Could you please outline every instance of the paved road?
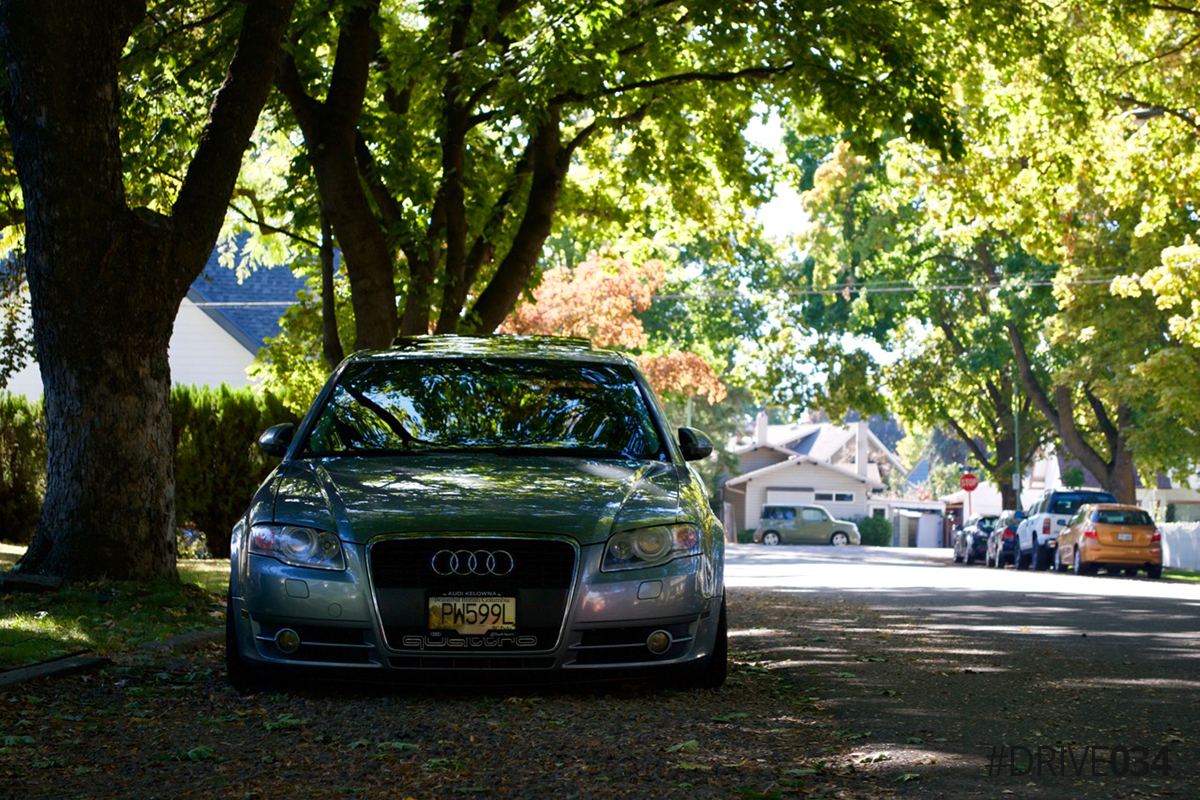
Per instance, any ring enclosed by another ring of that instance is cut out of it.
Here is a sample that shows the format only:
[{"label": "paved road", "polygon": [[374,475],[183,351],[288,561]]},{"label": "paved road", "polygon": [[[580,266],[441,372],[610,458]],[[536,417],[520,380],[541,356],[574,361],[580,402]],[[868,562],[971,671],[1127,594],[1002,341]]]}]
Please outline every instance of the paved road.
[{"label": "paved road", "polygon": [[[1200,798],[1200,583],[1002,570],[952,564],[951,550],[733,545],[728,550],[726,581],[731,590],[731,632],[740,647],[759,651],[766,666],[786,671],[799,686],[810,682],[846,729],[847,745],[862,754],[865,769],[917,774],[921,778],[896,783],[901,792],[933,797],[996,796],[1002,793],[1032,797],[1153,795]],[[737,623],[738,592],[769,593],[776,602],[781,622],[776,629],[756,618],[748,630]],[[794,621],[787,609],[815,603],[820,612]],[[1117,776],[1127,768],[1121,748],[1130,748],[1129,774]],[[1012,758],[1015,747],[1018,770],[998,760]],[[1028,759],[1033,769],[1017,775]]]}]

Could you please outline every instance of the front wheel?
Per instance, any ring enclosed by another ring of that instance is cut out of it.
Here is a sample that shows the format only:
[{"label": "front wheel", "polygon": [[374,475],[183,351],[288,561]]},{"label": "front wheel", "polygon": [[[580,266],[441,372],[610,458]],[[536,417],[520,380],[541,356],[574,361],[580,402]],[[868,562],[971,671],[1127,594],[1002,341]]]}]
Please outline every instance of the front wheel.
[{"label": "front wheel", "polygon": [[779,545],[781,542],[781,536],[775,531],[766,531],[763,535],[761,540],[763,545],[772,546]]},{"label": "front wheel", "polygon": [[831,545],[836,546],[847,546],[850,542],[849,535],[840,531],[833,534],[830,541]]},{"label": "front wheel", "polygon": [[1031,553],[1029,553],[1022,551],[1018,551],[1015,561],[1015,566],[1017,570],[1027,570],[1030,568],[1032,557]]},{"label": "front wheel", "polygon": [[1157,565],[1151,565],[1146,568],[1147,577],[1151,579],[1161,579],[1162,568],[1161,563]]},{"label": "front wheel", "polygon": [[727,614],[724,597],[721,602],[716,636],[712,652],[700,663],[691,667],[690,673],[685,680],[686,687],[697,689],[718,689],[725,683],[727,675],[728,645]]},{"label": "front wheel", "polygon": [[262,688],[262,680],[260,676],[241,656],[237,644],[236,629],[233,613],[231,597],[227,596],[225,651],[226,673],[227,681],[234,690],[241,694],[252,694]]}]

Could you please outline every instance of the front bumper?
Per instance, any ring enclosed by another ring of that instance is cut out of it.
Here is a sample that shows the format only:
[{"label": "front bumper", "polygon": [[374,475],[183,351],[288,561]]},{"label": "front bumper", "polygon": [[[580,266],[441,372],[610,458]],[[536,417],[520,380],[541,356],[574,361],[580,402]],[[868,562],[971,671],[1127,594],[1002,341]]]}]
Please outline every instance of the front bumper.
[{"label": "front bumper", "polygon": [[[667,671],[703,660],[714,650],[723,585],[709,555],[681,558],[661,567],[606,573],[599,571],[604,544],[580,547],[565,537],[438,537],[396,537],[372,544],[395,548],[386,564],[366,547],[346,547],[348,570],[337,573],[291,567],[270,558],[249,555],[244,591],[232,597],[237,647],[243,659],[253,667],[285,669],[294,674],[332,671],[351,678],[422,679],[421,675],[458,671],[535,672],[542,677],[606,678],[606,673],[629,675]],[[481,548],[484,543],[513,550],[541,543],[556,545],[560,557],[533,570],[527,578],[507,584],[502,580],[480,581],[480,593],[515,595],[519,626],[513,631],[480,635],[428,629],[428,599],[451,593],[472,593],[473,575],[448,580],[418,575],[429,562],[424,550]],[[296,632],[301,645],[287,653],[275,638],[284,629]],[[646,642],[658,630],[667,633],[669,646],[655,654]],[[564,577],[560,586],[545,575],[556,571]]]}]

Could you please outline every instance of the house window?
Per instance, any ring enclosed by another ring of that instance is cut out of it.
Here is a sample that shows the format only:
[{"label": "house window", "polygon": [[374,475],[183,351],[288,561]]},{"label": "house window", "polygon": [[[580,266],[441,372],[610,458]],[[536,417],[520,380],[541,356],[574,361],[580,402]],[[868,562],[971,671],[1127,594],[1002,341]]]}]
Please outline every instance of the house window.
[{"label": "house window", "polygon": [[817,492],[815,495],[815,500],[819,502],[824,501],[833,501],[834,497],[833,493],[823,492]]},{"label": "house window", "polygon": [[877,508],[872,510],[872,516],[878,518],[885,518],[885,509],[881,508]]},{"label": "house window", "polygon": [[814,495],[817,502],[854,502],[854,497],[853,493],[841,493],[819,492]]},{"label": "house window", "polygon": [[835,496],[836,502],[854,502],[854,497],[853,493],[837,493]]}]

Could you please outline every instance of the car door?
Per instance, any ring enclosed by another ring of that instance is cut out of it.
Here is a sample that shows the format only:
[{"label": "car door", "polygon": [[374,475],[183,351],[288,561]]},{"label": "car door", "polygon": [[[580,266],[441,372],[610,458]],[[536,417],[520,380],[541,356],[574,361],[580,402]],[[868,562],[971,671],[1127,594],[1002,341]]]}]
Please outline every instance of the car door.
[{"label": "car door", "polygon": [[833,532],[833,520],[823,508],[805,507],[800,509],[800,518],[798,522],[798,542],[805,544],[825,544],[829,542]]}]

